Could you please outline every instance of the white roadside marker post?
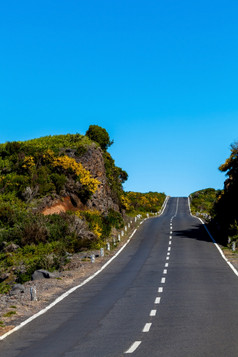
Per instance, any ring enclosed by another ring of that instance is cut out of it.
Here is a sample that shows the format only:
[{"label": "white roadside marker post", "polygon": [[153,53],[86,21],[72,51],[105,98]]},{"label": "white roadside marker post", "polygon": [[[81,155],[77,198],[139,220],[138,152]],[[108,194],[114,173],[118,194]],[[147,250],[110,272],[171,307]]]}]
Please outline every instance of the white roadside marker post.
[{"label": "white roadside marker post", "polygon": [[232,244],[232,251],[235,252],[236,250],[236,242],[233,241]]},{"label": "white roadside marker post", "polygon": [[36,290],[36,288],[34,287],[30,287],[30,289],[31,301],[37,301]]}]

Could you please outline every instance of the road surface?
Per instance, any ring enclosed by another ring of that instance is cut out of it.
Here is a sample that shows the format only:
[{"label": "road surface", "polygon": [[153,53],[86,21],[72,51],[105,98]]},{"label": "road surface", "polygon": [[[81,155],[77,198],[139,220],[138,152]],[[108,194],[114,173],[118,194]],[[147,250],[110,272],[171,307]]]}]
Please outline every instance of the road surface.
[{"label": "road surface", "polygon": [[238,278],[222,258],[199,220],[190,215],[187,198],[170,198],[162,216],[149,219],[142,224],[129,244],[113,262],[99,275],[41,316],[0,342],[0,356],[5,357],[19,356],[24,357],[87,357],[155,356],[166,357],[238,357]]}]

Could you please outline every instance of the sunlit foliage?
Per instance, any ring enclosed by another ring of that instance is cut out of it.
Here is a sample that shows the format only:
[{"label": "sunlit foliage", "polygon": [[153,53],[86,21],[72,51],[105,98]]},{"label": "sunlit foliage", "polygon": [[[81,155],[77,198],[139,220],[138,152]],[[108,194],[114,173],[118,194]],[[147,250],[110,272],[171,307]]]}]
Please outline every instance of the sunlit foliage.
[{"label": "sunlit foliage", "polygon": [[147,212],[158,212],[160,209],[166,197],[164,193],[151,192],[145,193],[133,192],[129,191],[131,192],[125,192],[122,196],[122,201],[126,210],[126,212],[130,213]]},{"label": "sunlit foliage", "polygon": [[218,195],[220,194],[220,190],[216,190],[212,188],[208,188],[206,189],[200,190],[190,194],[191,209],[192,213],[203,213],[208,215],[211,216],[212,214],[213,207]]}]

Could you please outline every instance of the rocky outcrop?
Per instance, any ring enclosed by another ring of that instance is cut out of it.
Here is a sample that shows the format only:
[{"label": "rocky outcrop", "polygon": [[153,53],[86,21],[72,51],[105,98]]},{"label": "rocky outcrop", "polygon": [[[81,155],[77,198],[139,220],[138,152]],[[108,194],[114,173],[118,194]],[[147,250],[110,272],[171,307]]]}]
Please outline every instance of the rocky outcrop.
[{"label": "rocky outcrop", "polygon": [[101,212],[107,213],[110,208],[119,212],[119,207],[117,203],[114,199],[107,179],[103,155],[103,151],[96,144],[92,144],[82,155],[77,155],[76,149],[71,149],[69,148],[62,150],[62,155],[63,154],[75,159],[79,163],[80,163],[89,171],[93,178],[99,179],[100,183],[97,190],[86,202],[82,202],[78,194],[80,190],[80,184],[75,180],[68,178],[65,187],[60,196],[57,195],[45,197],[40,204],[40,211],[45,215],[64,212],[71,210],[73,211],[78,210],[95,209]]}]

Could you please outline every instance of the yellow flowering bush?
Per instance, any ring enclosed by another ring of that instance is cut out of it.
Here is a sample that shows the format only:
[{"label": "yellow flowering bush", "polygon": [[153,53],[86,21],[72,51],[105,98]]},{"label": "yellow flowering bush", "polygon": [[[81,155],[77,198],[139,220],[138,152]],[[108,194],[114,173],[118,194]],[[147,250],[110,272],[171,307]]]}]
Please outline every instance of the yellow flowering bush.
[{"label": "yellow flowering bush", "polygon": [[63,156],[54,158],[52,165],[55,167],[59,167],[64,169],[65,170],[70,170],[77,176],[78,176],[80,183],[88,189],[91,193],[95,193],[100,183],[97,179],[93,178],[88,170],[85,169],[81,163],[77,163],[76,160],[65,155]]},{"label": "yellow flowering bush", "polygon": [[32,156],[26,156],[24,159],[24,161],[22,167],[26,169],[31,169],[35,167],[34,157]]},{"label": "yellow flowering bush", "polygon": [[130,205],[131,203],[130,199],[126,196],[124,195],[121,196],[121,201],[126,210],[126,211],[130,211],[131,207]]},{"label": "yellow flowering bush", "polygon": [[121,201],[123,205],[127,212],[154,212],[159,211],[162,205],[165,198],[165,194],[163,193],[151,192],[146,193],[132,192],[125,192],[121,197]]},{"label": "yellow flowering bush", "polygon": [[43,159],[46,161],[51,162],[54,160],[54,152],[50,149],[49,149],[45,151],[43,155]]},{"label": "yellow flowering bush", "polygon": [[97,237],[99,239],[101,238],[103,230],[103,221],[102,216],[100,212],[96,210],[87,210],[83,211],[76,211],[75,214],[80,218],[86,217],[85,218],[88,223],[89,227]]}]

